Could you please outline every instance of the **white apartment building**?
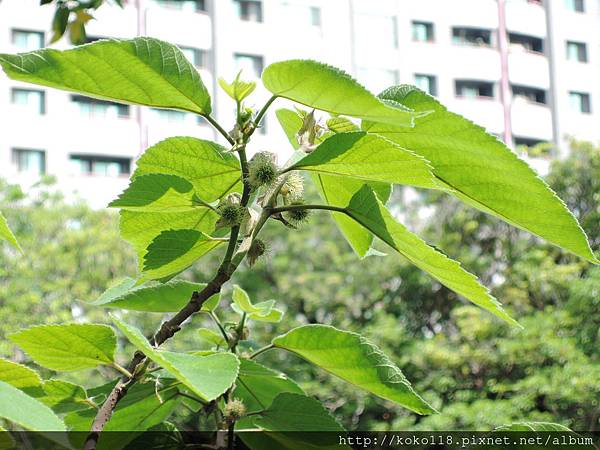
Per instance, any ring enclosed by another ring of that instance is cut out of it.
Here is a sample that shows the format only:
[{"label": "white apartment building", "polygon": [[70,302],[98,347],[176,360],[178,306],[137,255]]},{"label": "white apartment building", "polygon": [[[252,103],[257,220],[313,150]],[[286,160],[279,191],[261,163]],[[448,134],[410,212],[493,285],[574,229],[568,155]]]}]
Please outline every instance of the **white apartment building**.
[{"label": "white apartment building", "polygon": [[[549,141],[563,149],[566,135],[599,143],[600,139],[600,0],[182,0],[129,0],[124,9],[106,5],[99,9],[88,26],[89,41],[108,37],[131,38],[137,35],[153,36],[177,44],[197,67],[215,100],[215,116],[223,123],[233,123],[234,108],[230,99],[218,89],[215,73],[232,80],[240,68],[246,78],[258,78],[264,66],[282,59],[311,58],[345,69],[375,93],[392,84],[413,83],[435,95],[452,110],[464,115],[501,137],[511,146]],[[56,175],[62,190],[77,193],[100,207],[123,191],[138,156],[148,146],[169,136],[186,135],[221,140],[205,122],[191,114],[115,104],[11,81],[2,74],[0,78],[0,177],[28,185],[44,174]],[[0,53],[24,52],[43,47],[48,40],[53,7],[39,7],[39,0],[0,0]],[[290,147],[271,112],[251,150],[270,149],[286,155]],[[260,89],[253,98],[257,108],[270,96]],[[64,39],[54,47],[67,48],[69,43]],[[286,105],[281,100],[274,107]]]}]

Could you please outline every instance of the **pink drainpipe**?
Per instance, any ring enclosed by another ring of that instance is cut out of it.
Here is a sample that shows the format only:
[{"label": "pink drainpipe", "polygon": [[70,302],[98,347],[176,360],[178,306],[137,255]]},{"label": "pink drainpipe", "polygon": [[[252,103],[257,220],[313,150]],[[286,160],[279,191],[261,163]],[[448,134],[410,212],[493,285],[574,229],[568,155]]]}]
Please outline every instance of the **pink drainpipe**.
[{"label": "pink drainpipe", "polygon": [[501,61],[501,75],[500,82],[501,96],[500,96],[503,107],[504,125],[504,141],[511,149],[513,146],[513,140],[511,114],[511,105],[512,97],[509,79],[508,60],[508,40],[506,22],[506,4],[505,0],[498,0],[498,45]]}]

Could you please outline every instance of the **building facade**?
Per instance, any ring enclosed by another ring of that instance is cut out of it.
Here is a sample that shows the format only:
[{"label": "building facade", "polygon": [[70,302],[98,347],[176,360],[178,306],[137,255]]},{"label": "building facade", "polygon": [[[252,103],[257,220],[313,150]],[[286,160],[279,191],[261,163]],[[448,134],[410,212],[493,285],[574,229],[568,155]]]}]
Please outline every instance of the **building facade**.
[{"label": "building facade", "polygon": [[[245,78],[259,78],[264,66],[282,59],[307,58],[323,61],[346,70],[375,93],[398,82],[414,84],[436,96],[452,110],[464,115],[505,140],[510,147],[550,142],[563,152],[567,135],[599,143],[600,139],[600,0],[321,0],[129,0],[124,8],[102,6],[88,26],[89,41],[109,37],[128,38],[143,34],[176,43],[196,66],[215,101],[215,116],[223,123],[234,123],[234,104],[217,86],[215,73],[231,80],[241,68]],[[28,186],[44,174],[55,175],[62,190],[76,193],[101,207],[124,190],[136,159],[149,146],[169,136],[184,135],[221,140],[204,121],[191,114],[116,104],[14,82],[0,74],[0,113],[3,121],[0,136],[0,176]],[[53,7],[39,7],[39,0],[1,0],[0,5],[0,52],[24,52],[41,48],[49,41]],[[250,151],[268,149],[286,156],[289,148],[273,114],[269,115]],[[258,108],[270,95],[260,88],[252,100]],[[64,39],[53,47],[68,48],[68,42]]]}]

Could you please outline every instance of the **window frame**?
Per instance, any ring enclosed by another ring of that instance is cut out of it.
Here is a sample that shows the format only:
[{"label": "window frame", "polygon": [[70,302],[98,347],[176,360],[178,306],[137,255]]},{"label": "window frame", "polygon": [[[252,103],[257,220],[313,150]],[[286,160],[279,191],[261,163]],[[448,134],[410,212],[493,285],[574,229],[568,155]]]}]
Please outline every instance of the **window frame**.
[{"label": "window frame", "polygon": [[31,173],[21,168],[21,164],[19,156],[28,153],[35,153],[41,156],[41,171],[36,175],[41,176],[47,174],[47,158],[45,150],[27,148],[19,147],[13,147],[11,150],[11,156],[13,165],[16,166],[18,173]]},{"label": "window frame", "polygon": [[[543,89],[525,85],[515,84],[511,84],[511,93],[513,98],[518,97],[523,99],[530,103],[537,105],[541,105],[548,106],[548,95],[547,91]],[[543,102],[538,100],[538,96],[540,93],[543,98]],[[529,94],[533,94],[535,98],[533,100]],[[514,92],[516,91],[521,91],[521,93]]]},{"label": "window frame", "polygon": [[[117,108],[117,118],[120,120],[129,120],[131,117],[131,106],[129,105],[119,103],[106,100],[101,100],[77,94],[70,94],[70,102],[81,108],[80,104],[87,104],[92,106],[92,108],[89,115],[85,116],[91,119],[100,118],[111,118],[106,114],[98,114],[93,111],[93,105],[99,106],[103,105],[108,107],[113,106]],[[80,109],[80,114],[84,114]]]},{"label": "window frame", "polygon": [[[252,76],[259,80],[265,68],[265,57],[262,55],[246,53],[237,53],[237,52],[233,54],[234,60],[236,67],[240,70],[239,68],[238,59],[245,58],[252,59],[253,65],[253,72]],[[255,65],[258,61],[259,66]],[[255,70],[259,67],[261,70]]]},{"label": "window frame", "polygon": [[[495,100],[496,98],[496,90],[495,83],[493,82],[481,80],[455,79],[454,82],[454,87],[455,97],[462,99],[472,99]],[[464,95],[463,93],[459,93],[459,90],[466,88],[470,83],[471,87],[477,87],[478,91],[477,95],[475,96]],[[481,86],[491,87],[491,96],[481,94]],[[478,87],[475,85],[479,85]]]},{"label": "window frame", "polygon": [[34,34],[41,38],[39,47],[31,49],[32,48],[22,49],[28,51],[32,51],[40,49],[44,47],[45,43],[45,32],[41,31],[23,28],[11,28],[10,41],[12,46],[16,46],[16,34],[21,33]]},{"label": "window frame", "polygon": [[38,115],[42,116],[47,114],[46,91],[41,89],[34,89],[19,87],[11,87],[11,104],[16,105],[15,100],[16,96],[15,94],[19,92],[35,93],[40,94],[40,98],[39,109],[37,113]]},{"label": "window frame", "polygon": [[[429,43],[435,43],[435,28],[434,23],[425,21],[413,20],[411,23],[411,36],[412,42]],[[415,26],[420,25],[425,27],[427,36],[426,40],[421,40],[416,38],[415,33]]]},{"label": "window frame", "polygon": [[[260,23],[264,23],[264,6],[262,0],[234,0],[236,5],[237,11],[237,15],[238,19],[245,22]],[[254,15],[250,10],[244,11],[245,7],[251,6],[255,6],[258,5],[257,12],[256,10]],[[254,18],[256,15],[256,19]]]},{"label": "window frame", "polygon": [[586,12],[586,7],[585,0],[565,0],[564,3],[565,9],[566,9],[571,12],[583,14]]},{"label": "window frame", "polygon": [[427,78],[429,87],[427,93],[433,96],[438,96],[438,84],[436,75],[420,73],[414,73],[413,77],[415,82],[415,86],[422,90],[417,81],[418,78]]},{"label": "window frame", "polygon": [[91,155],[75,153],[68,155],[70,163],[77,161],[86,163],[89,169],[85,172],[80,172],[73,175],[78,176],[90,176],[111,177],[111,175],[101,174],[95,173],[94,169],[96,163],[115,163],[119,164],[119,173],[116,177],[127,177],[131,175],[132,158],[117,156],[110,156],[90,154]]},{"label": "window frame", "polygon": [[[514,46],[518,45],[522,47],[526,52],[536,54],[545,55],[545,40],[536,36],[528,35],[521,33],[507,32],[507,38],[510,46]],[[536,50],[532,48],[527,48],[523,43],[518,41],[524,41],[528,39],[534,41],[539,41],[541,50]],[[512,41],[513,37],[519,39],[515,42]]]},{"label": "window frame", "polygon": [[[587,92],[575,91],[568,91],[569,99],[569,103],[572,110],[580,114],[584,114],[591,115],[592,113],[592,101],[591,94]],[[579,106],[576,111],[573,107],[573,101],[574,97],[578,97],[578,102]]]},{"label": "window frame", "polygon": [[[453,45],[462,46],[482,48],[495,48],[494,35],[493,30],[485,28],[472,27],[456,26],[452,26],[451,29],[451,40]],[[468,33],[475,33],[477,32],[482,32],[487,34],[487,39],[490,41],[481,43],[466,41]],[[457,36],[457,31],[461,33],[464,36]],[[458,41],[459,38],[463,40]]]},{"label": "window frame", "polygon": [[[589,59],[588,48],[587,43],[579,41],[575,41],[567,40],[566,43],[566,57],[567,61],[582,63],[589,63]],[[577,57],[574,59],[570,59],[570,49],[572,45],[576,50]]]}]

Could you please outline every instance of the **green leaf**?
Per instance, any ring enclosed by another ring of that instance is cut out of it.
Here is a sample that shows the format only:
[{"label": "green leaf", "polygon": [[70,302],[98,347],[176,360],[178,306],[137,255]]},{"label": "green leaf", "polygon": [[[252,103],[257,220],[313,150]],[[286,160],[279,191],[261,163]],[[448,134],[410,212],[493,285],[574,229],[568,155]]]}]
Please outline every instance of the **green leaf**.
[{"label": "green leaf", "polygon": [[9,227],[6,219],[0,211],[0,239],[6,240],[8,242],[22,253],[24,253],[20,246],[17,240],[12,232]]},{"label": "green leaf", "polygon": [[59,5],[56,9],[53,17],[52,26],[53,35],[50,40],[50,44],[54,43],[61,39],[65,32],[69,21],[70,11],[68,7],[64,5]]},{"label": "green leaf", "polygon": [[193,210],[199,207],[207,207],[196,200],[192,184],[183,178],[174,175],[158,174],[151,174],[135,177],[131,182],[128,188],[115,200],[108,205],[110,207],[120,208],[126,210],[148,212],[183,212]]},{"label": "green leaf", "polygon": [[[328,175],[313,173],[311,177],[322,199],[328,206],[345,207],[351,199],[364,185],[364,181]],[[373,235],[366,229],[344,214],[332,213],[333,217],[345,238],[360,258],[367,256],[373,241]],[[296,135],[303,125],[303,120],[295,111],[281,109],[276,112],[279,121],[294,149],[298,150],[299,146]],[[391,195],[391,186],[386,183],[380,183],[370,182],[369,185],[385,203]],[[304,157],[304,153],[296,152]]]},{"label": "green leaf", "polygon": [[296,170],[301,169],[329,175],[338,175],[362,180],[409,185],[426,188],[440,188],[440,184],[436,181],[431,168],[425,159],[405,149],[382,137],[361,132],[351,132],[334,134],[323,142],[312,152],[286,170]]},{"label": "green leaf", "polygon": [[236,156],[228,152],[224,147],[212,142],[191,137],[173,137],[162,141],[151,147],[137,161],[137,168],[132,177],[135,178],[143,175],[156,174],[174,175],[183,178],[192,184],[197,195],[205,201],[212,202],[233,191],[242,191],[240,165]]},{"label": "green leaf", "polygon": [[116,347],[116,337],[111,327],[103,325],[87,324],[68,324],[64,325],[47,325],[37,326],[11,334],[8,338],[23,349],[37,364],[53,370],[64,371],[72,371],[95,367],[101,364],[112,365],[114,360],[114,354]]},{"label": "green leaf", "polygon": [[349,132],[360,131],[360,127],[353,122],[349,119],[344,117],[332,117],[326,121],[327,128],[331,131],[335,133],[345,133]]},{"label": "green leaf", "polygon": [[17,55],[0,54],[0,64],[8,76],[12,79],[79,93],[93,97],[125,103],[188,111],[206,116],[211,113],[210,96],[194,66],[186,60],[182,53],[176,46],[153,38],[140,37],[129,40],[105,40],[63,51],[44,49]]},{"label": "green leaf", "polygon": [[[194,292],[200,292],[207,284],[195,283],[182,280],[173,280],[166,283],[152,283],[136,286],[138,280],[127,278],[124,281],[106,291],[96,300],[89,304],[110,308],[149,312],[178,312],[190,301]],[[221,295],[217,294],[205,302],[202,309],[209,311],[215,301],[219,301]]]},{"label": "green leaf", "polygon": [[204,302],[201,311],[206,312],[212,312],[219,306],[220,300],[220,293],[219,293],[212,296]]},{"label": "green leaf", "polygon": [[54,413],[50,408],[24,393],[15,387],[2,381],[0,381],[0,413],[0,417],[17,424],[31,431],[66,431],[65,427],[63,423]]},{"label": "green leaf", "polygon": [[218,240],[214,240],[207,235],[197,230],[171,230],[163,232],[152,241],[144,258],[144,264],[143,271],[139,283],[150,280],[165,279],[179,273],[189,267],[198,259],[205,254],[206,254],[225,242]]},{"label": "green leaf", "polygon": [[[318,191],[326,204],[330,206],[343,207],[347,206],[356,193],[360,191],[365,185],[364,181],[321,174],[313,174],[311,177],[317,186]],[[373,242],[373,234],[367,229],[343,213],[333,212],[332,214],[334,219],[345,238],[358,256],[362,258],[368,256]],[[385,203],[390,198],[392,190],[389,184],[372,182],[365,184],[375,191],[380,199]]]},{"label": "green leaf", "polygon": [[154,362],[162,367],[202,399],[206,401],[212,401],[224,393],[234,382],[238,375],[239,361],[233,353],[218,353],[207,356],[200,356],[180,353],[176,353],[154,349],[139,330],[126,324],[112,315],[112,320],[132,344]]},{"label": "green leaf", "polygon": [[232,298],[235,305],[243,312],[249,314],[263,311],[263,308],[253,305],[247,292],[237,285],[234,285],[233,289]]},{"label": "green leaf", "polygon": [[246,359],[241,359],[239,373],[233,397],[242,399],[246,407],[248,412],[262,411],[270,405],[278,394],[286,392],[300,394],[304,394],[303,390],[292,380],[285,375],[268,368],[252,360]]},{"label": "green leaf", "polygon": [[303,123],[303,119],[299,115],[297,112],[287,109],[278,109],[276,112],[276,116],[282,128],[294,150],[298,150],[300,147],[296,136],[302,127]]},{"label": "green leaf", "polygon": [[[172,380],[163,380],[158,386],[153,383],[135,384],[129,389],[127,394],[118,404],[111,418],[106,425],[98,446],[98,450],[118,450],[123,448],[142,432],[158,425],[165,421],[175,409],[179,403],[178,389]],[[90,409],[70,413],[65,417],[65,421],[70,430],[80,432],[69,434],[75,448],[83,448],[83,444],[90,429],[98,409]],[[105,398],[112,388],[113,383],[105,386],[100,390]],[[92,394],[92,389],[88,392]]]},{"label": "green leaf", "polygon": [[344,432],[344,429],[318,401],[302,394],[292,393],[280,393],[275,398],[269,407],[260,414],[260,417],[254,420],[255,425],[266,431],[304,432],[309,431],[319,431]]},{"label": "green leaf", "polygon": [[42,387],[42,380],[37,372],[27,367],[17,363],[3,359],[0,359],[0,381],[7,383],[15,387],[20,389]]},{"label": "green leaf", "polygon": [[242,102],[246,98],[253,93],[256,87],[256,83],[243,81],[240,79],[242,71],[240,71],[237,75],[234,81],[230,84],[226,82],[222,77],[218,79],[219,84],[229,97],[238,102]]},{"label": "green leaf", "polygon": [[248,318],[252,320],[273,323],[277,323],[281,321],[284,315],[284,312],[274,307],[276,300],[267,300],[269,301],[260,302],[255,305],[257,308],[261,308],[261,311],[249,314]]},{"label": "green leaf", "polygon": [[317,400],[298,393],[281,393],[276,396],[271,405],[254,420],[254,425],[265,431],[241,433],[241,438],[250,448],[258,450],[307,450],[328,449],[351,450],[348,446],[339,444],[339,438],[345,435],[345,430],[332,416],[328,410]]},{"label": "green leaf", "polygon": [[237,285],[234,285],[232,296],[233,302],[231,306],[234,311],[240,315],[247,314],[247,318],[259,321],[275,323],[280,322],[284,314],[281,310],[274,308],[276,301],[272,300],[265,301],[254,304],[251,301],[247,293]]},{"label": "green leaf", "polygon": [[435,111],[426,117],[420,118],[413,129],[391,126],[381,123],[363,123],[363,128],[370,133],[377,133],[426,158],[434,168],[434,174],[453,190],[452,194],[469,204],[485,212],[492,214],[509,223],[541,237],[554,244],[595,263],[600,263],[593,255],[586,237],[576,220],[559,198],[530,167],[495,137],[486,133],[484,129],[456,114],[450,112],[434,98],[411,86],[400,86],[386,90],[381,97],[420,111]]},{"label": "green leaf", "polygon": [[265,87],[276,96],[283,97],[310,107],[336,114],[341,114],[369,120],[409,127],[413,125],[415,114],[408,108],[401,109],[389,106],[380,100],[343,71],[319,62],[308,60],[290,60],[272,64],[263,71],[262,78]]},{"label": "green leaf", "polygon": [[166,231],[181,230],[194,230],[203,233],[212,233],[219,218],[217,214],[210,209],[206,208],[200,208],[193,211],[173,213],[157,213],[126,211],[122,210],[120,213],[120,229],[121,237],[132,244],[138,256],[140,269],[143,269],[144,260],[148,248],[157,237],[162,233]]},{"label": "green leaf", "polygon": [[65,413],[79,410],[89,408],[87,392],[82,386],[61,380],[49,380],[44,383],[43,388],[45,396],[38,399],[57,413]]},{"label": "green leaf", "polygon": [[[137,168],[131,178],[152,174],[174,175],[185,179],[192,183],[194,190],[198,197],[207,202],[213,202],[234,191],[241,191],[241,176],[239,160],[218,144],[189,137],[177,137],[164,140],[148,149],[137,162]],[[190,229],[212,234],[219,217],[215,212],[207,208],[198,208],[188,212],[149,212],[121,211],[120,229],[122,237],[135,247],[141,267],[148,246],[162,231],[182,229]]]},{"label": "green leaf", "polygon": [[210,329],[204,328],[199,328],[198,331],[199,336],[202,340],[214,345],[227,348],[227,344],[225,340],[222,335]]},{"label": "green leaf", "polygon": [[327,371],[356,386],[381,397],[395,402],[419,414],[431,414],[437,412],[419,396],[397,366],[374,345],[358,334],[339,330],[330,326],[320,325],[308,325],[296,328],[283,335],[276,338],[272,341],[274,346],[292,352]]},{"label": "green leaf", "polygon": [[369,230],[423,271],[427,272],[445,286],[512,325],[518,325],[504,310],[496,299],[492,297],[487,289],[479,283],[476,277],[463,269],[459,263],[449,258],[428,245],[424,241],[401,224],[397,222],[390,212],[369,187],[365,186],[351,200],[346,210],[351,217]]}]

